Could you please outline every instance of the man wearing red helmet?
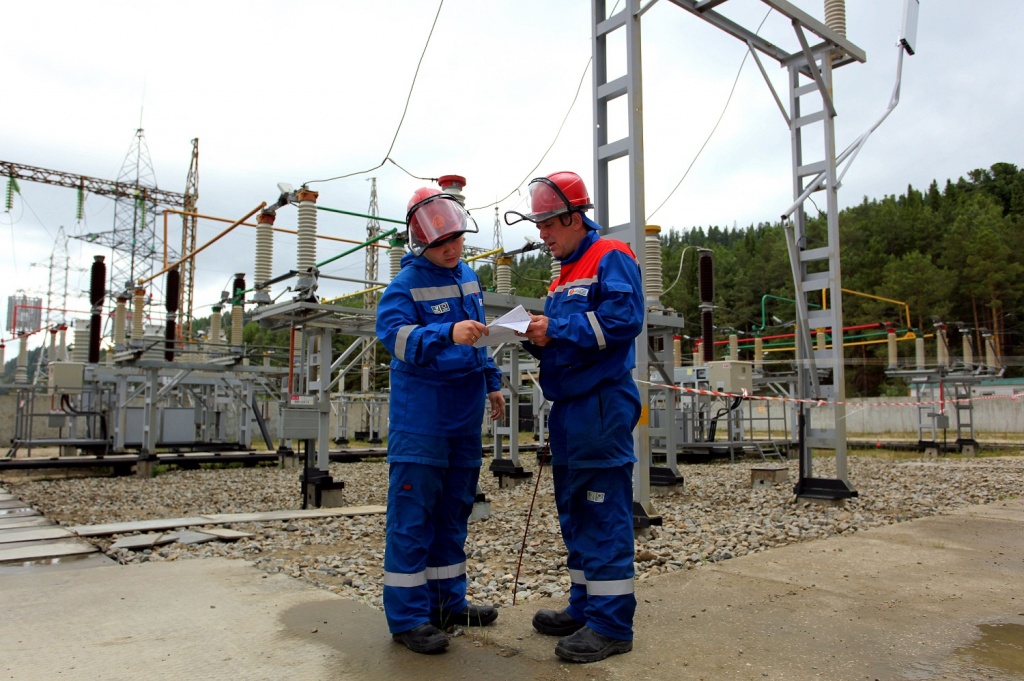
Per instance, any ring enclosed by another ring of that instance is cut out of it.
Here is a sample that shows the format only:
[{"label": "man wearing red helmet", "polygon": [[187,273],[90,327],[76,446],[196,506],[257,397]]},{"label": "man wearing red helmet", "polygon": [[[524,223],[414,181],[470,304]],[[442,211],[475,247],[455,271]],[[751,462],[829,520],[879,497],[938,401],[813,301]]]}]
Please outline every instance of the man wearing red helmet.
[{"label": "man wearing red helmet", "polygon": [[545,397],[552,402],[549,425],[556,503],[563,539],[567,548],[571,584],[568,608],[560,611],[541,609],[532,620],[538,632],[561,637],[554,652],[561,658],[575,662],[591,662],[631,650],[636,602],[633,585],[634,536],[633,531],[632,471],[635,461],[632,433],[641,412],[640,395],[631,373],[635,365],[634,343],[643,326],[644,300],[638,261],[626,243],[597,235],[601,227],[583,214],[593,206],[582,179],[576,173],[560,172],[530,182],[530,214],[506,212],[508,225],[526,219],[536,224],[542,241],[561,264],[560,275],[549,287],[543,315],[532,315],[524,347],[540,361],[540,383]]},{"label": "man wearing red helmet", "polygon": [[410,199],[407,216],[410,251],[402,258],[400,271],[383,293],[378,309],[376,333],[392,356],[388,443],[389,482],[386,521],[383,603],[390,632],[395,640],[420,653],[439,653],[449,645],[444,629],[454,625],[486,625],[498,618],[493,606],[470,604],[466,599],[466,556],[464,548],[482,460],[481,431],[486,394],[493,420],[503,417],[505,401],[501,391],[501,374],[485,348],[474,348],[472,344],[487,332],[480,283],[474,271],[461,260],[465,232],[477,232],[476,223],[454,196],[423,187]]}]

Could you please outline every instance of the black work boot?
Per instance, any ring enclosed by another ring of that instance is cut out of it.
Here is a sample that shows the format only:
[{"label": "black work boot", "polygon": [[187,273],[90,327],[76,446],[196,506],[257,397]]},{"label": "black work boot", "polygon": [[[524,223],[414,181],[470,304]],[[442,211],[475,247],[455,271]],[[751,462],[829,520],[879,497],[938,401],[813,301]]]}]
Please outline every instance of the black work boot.
[{"label": "black work boot", "polygon": [[573,634],[562,638],[556,646],[555,651],[557,656],[568,661],[585,663],[599,661],[604,659],[611,655],[632,651],[632,641],[616,639],[605,636],[585,626]]},{"label": "black work boot", "polygon": [[498,616],[498,610],[492,606],[470,604],[460,612],[453,612],[442,609],[439,621],[432,619],[431,623],[436,627],[443,630],[453,626],[485,626],[495,621]]},{"label": "black work boot", "polygon": [[568,614],[566,610],[557,611],[548,609],[540,609],[535,615],[532,621],[533,626],[538,632],[546,635],[563,637],[574,633],[585,626],[585,622],[578,621]]},{"label": "black work boot", "polygon": [[428,654],[443,652],[449,643],[447,636],[435,626],[429,623],[420,625],[408,631],[393,634],[393,640],[403,644],[413,652]]}]

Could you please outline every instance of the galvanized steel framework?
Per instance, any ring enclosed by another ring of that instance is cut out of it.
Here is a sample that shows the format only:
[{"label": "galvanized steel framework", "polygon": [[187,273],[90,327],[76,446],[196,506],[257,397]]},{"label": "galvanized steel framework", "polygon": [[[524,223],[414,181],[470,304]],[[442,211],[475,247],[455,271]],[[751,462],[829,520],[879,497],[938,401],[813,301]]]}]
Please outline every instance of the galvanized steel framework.
[{"label": "galvanized steel framework", "polygon": [[[760,64],[758,53],[771,57],[789,70],[789,114],[784,111],[791,135],[795,216],[789,230],[790,253],[798,302],[799,370],[798,397],[842,402],[844,395],[844,368],[842,344],[842,309],[834,118],[836,113],[831,98],[832,69],[847,63],[866,60],[865,52],[823,24],[784,0],[762,0],[769,8],[789,19],[801,47],[790,54],[714,10],[727,0],[670,0],[673,4],[688,11],[744,42]],[[597,222],[608,225],[610,188],[609,167],[613,160],[628,158],[629,221],[622,225],[607,226],[603,233],[629,242],[636,249],[643,244],[645,227],[642,78],[640,17],[654,2],[641,8],[640,0],[625,0],[622,10],[608,17],[606,0],[592,0],[595,206]],[[845,430],[841,403],[819,413],[833,418],[817,418],[800,438],[801,478],[797,491],[813,496],[840,498],[856,495],[847,482]],[[653,515],[649,488],[650,454],[647,407],[634,435],[638,460],[634,481],[635,502],[647,516]],[[805,230],[803,203],[814,188],[824,189],[827,199],[827,243],[810,248]],[[619,29],[625,32],[625,75],[609,81],[607,37]],[[811,447],[835,449],[838,481],[812,477]],[[608,103],[624,95],[627,99],[627,134],[623,139],[608,140]],[[804,159],[804,136],[813,126],[820,127],[825,159]],[[648,375],[647,326],[637,339],[637,376],[645,381]],[[810,328],[830,329],[833,341],[830,347],[815,351],[810,342]],[[824,310],[809,311],[808,297],[827,290],[830,305]],[[644,405],[648,405],[646,383],[640,383]],[[808,43],[808,34],[815,36],[815,44]],[[801,103],[814,99],[816,104]]]}]

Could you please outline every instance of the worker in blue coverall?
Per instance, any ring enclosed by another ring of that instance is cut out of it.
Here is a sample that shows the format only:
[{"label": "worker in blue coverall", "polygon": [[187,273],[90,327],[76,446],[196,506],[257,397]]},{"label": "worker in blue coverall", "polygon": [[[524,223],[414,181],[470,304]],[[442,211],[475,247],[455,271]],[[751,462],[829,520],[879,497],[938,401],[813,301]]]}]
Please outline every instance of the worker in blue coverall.
[{"label": "worker in blue coverall", "polygon": [[410,199],[407,216],[407,236],[411,252],[402,256],[401,269],[384,292],[378,306],[376,334],[392,355],[388,442],[389,483],[387,503],[383,601],[388,626],[394,640],[419,653],[440,653],[449,645],[445,630],[455,624],[485,626],[499,615],[493,606],[470,604],[465,597],[467,585],[465,543],[482,461],[482,422],[486,402],[495,421],[503,417],[505,401],[501,391],[501,374],[485,348],[472,345],[487,332],[480,281],[474,271],[461,260],[465,232],[478,232],[475,222],[454,196],[424,187]]},{"label": "worker in blue coverall", "polygon": [[583,214],[593,206],[583,181],[576,173],[560,172],[530,182],[530,214],[507,212],[504,218],[509,225],[524,219],[535,223],[542,241],[561,265],[559,277],[551,284],[542,315],[532,315],[523,347],[540,360],[540,384],[545,398],[552,402],[549,424],[555,498],[571,581],[568,607],[560,611],[541,609],[533,617],[533,626],[539,633],[561,637],[554,652],[561,658],[575,662],[594,662],[632,649],[635,606],[632,474],[635,458],[632,433],[641,413],[640,395],[631,373],[635,365],[634,341],[643,329],[644,299],[637,257],[624,242],[599,237],[599,226]]}]

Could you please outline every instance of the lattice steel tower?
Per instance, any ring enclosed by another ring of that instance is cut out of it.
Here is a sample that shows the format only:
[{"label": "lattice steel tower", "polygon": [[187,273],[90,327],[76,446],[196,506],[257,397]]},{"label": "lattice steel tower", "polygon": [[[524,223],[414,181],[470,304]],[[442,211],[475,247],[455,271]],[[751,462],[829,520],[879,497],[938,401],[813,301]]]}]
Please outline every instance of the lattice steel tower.
[{"label": "lattice steel tower", "polygon": [[[149,191],[157,186],[155,175],[143,129],[138,128],[118,176],[117,183],[134,187],[133,195],[115,197],[114,230],[100,241],[111,247],[110,282],[108,290],[111,294],[122,291],[130,291],[138,279],[150,276],[153,272],[158,258],[162,258],[164,245],[156,233],[156,204]],[[168,253],[168,258],[177,259],[177,254]],[[162,282],[154,281],[156,287]]]},{"label": "lattice steel tower", "polygon": [[[377,281],[378,267],[378,250],[375,244],[370,244],[365,249],[366,268],[365,273],[368,289],[363,295],[364,308],[368,310],[375,310],[379,299],[379,292],[373,289],[372,282]],[[371,336],[363,339],[364,347],[362,354],[361,391],[365,393],[373,391],[371,371],[375,365],[376,338]],[[377,217],[379,212],[376,184],[376,178],[370,178],[371,186],[371,193],[370,202],[367,212],[370,217],[367,224],[367,241],[372,240],[381,234],[380,222]]]}]

